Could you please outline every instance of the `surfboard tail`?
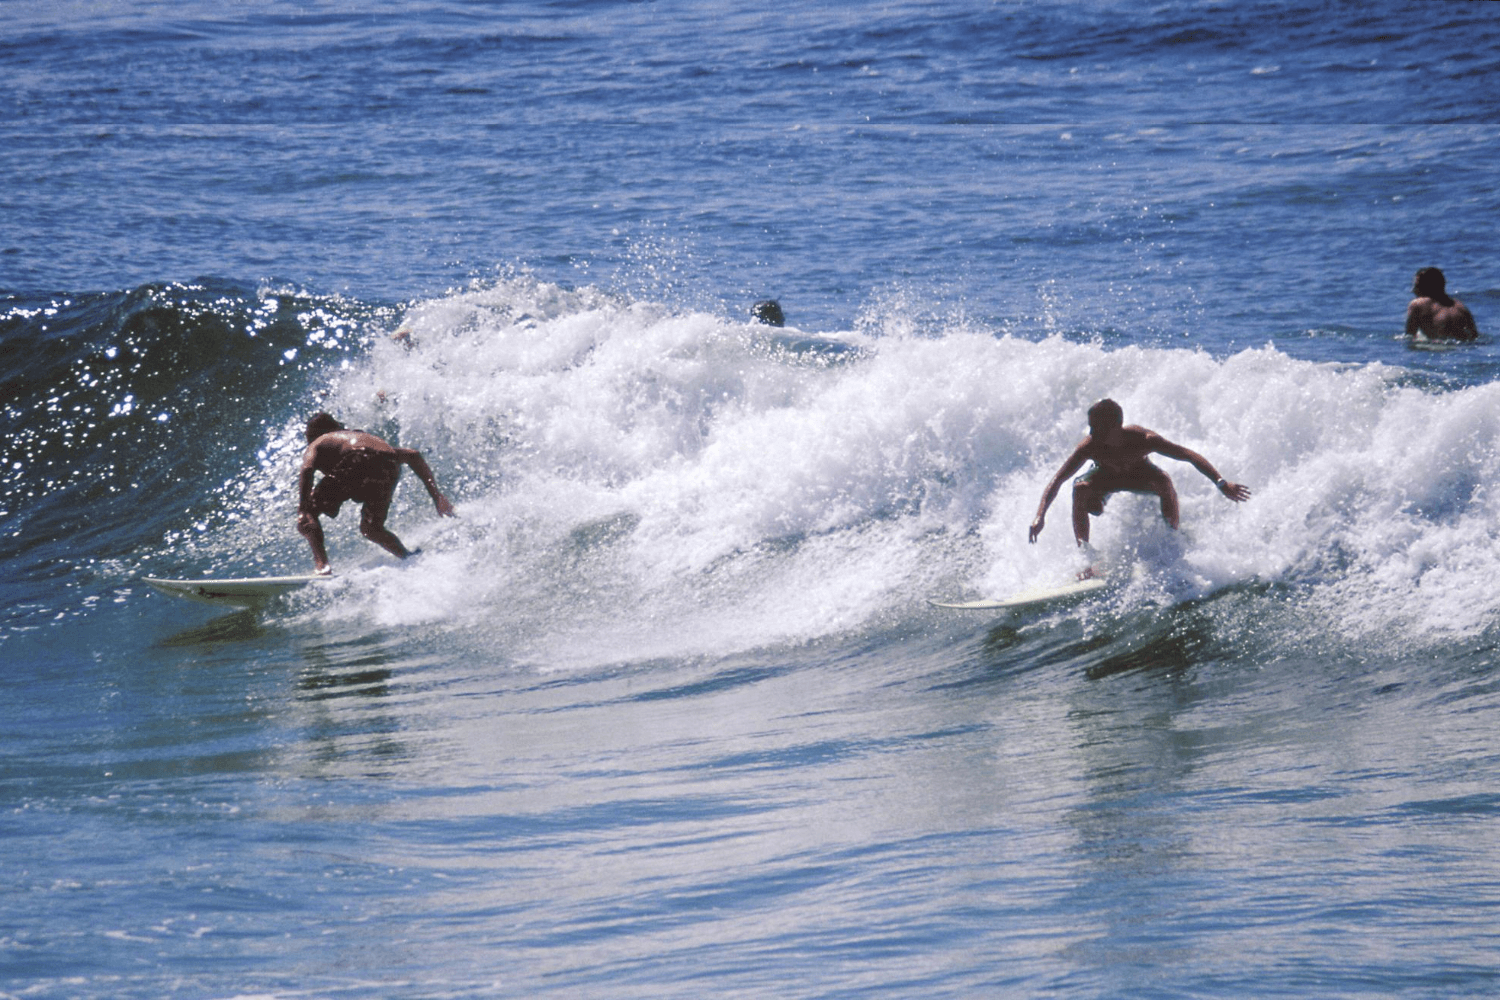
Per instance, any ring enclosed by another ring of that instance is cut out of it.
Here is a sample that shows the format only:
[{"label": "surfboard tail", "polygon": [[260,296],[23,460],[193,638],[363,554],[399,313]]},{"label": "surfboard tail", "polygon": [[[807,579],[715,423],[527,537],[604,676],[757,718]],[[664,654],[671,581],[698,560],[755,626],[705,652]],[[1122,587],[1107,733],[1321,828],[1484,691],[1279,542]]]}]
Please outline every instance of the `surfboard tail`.
[{"label": "surfboard tail", "polygon": [[1034,588],[1003,598],[982,599],[964,602],[945,602],[929,600],[932,606],[950,610],[995,611],[1004,610],[1018,610],[1062,605],[1083,599],[1104,590],[1111,584],[1104,576],[1090,576],[1065,585],[1054,587]]}]

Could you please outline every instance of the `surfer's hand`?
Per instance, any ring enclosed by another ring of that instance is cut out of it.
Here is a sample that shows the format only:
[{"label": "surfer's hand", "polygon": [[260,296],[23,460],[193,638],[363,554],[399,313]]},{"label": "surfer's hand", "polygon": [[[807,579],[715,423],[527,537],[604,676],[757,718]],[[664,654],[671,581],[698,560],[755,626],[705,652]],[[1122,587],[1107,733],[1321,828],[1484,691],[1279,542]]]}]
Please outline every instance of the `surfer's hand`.
[{"label": "surfer's hand", "polygon": [[435,506],[440,516],[451,517],[456,517],[456,510],[450,501],[445,496],[434,497]]},{"label": "surfer's hand", "polygon": [[1030,526],[1029,535],[1029,541],[1034,544],[1037,538],[1043,529],[1045,524],[1045,515],[1039,514]]},{"label": "surfer's hand", "polygon": [[1223,495],[1235,502],[1243,502],[1251,496],[1251,491],[1246,485],[1220,480],[1219,488]]}]

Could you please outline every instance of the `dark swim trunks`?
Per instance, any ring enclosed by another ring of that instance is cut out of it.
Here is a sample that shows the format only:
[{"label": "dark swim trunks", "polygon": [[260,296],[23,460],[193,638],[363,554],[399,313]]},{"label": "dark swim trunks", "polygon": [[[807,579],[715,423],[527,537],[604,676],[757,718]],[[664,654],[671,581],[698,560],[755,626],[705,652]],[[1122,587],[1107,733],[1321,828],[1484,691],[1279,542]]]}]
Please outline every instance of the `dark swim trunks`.
[{"label": "dark swim trunks", "polygon": [[[1095,481],[1096,477],[1105,476],[1112,474],[1096,462],[1089,470],[1075,479],[1075,484],[1093,486],[1097,485]],[[1144,487],[1106,487],[1106,493],[1127,492],[1145,495],[1156,495],[1156,489]],[[1152,469],[1157,469],[1150,462],[1144,463]]]},{"label": "dark swim trunks", "polygon": [[313,509],[316,514],[336,518],[343,503],[351,501],[367,504],[388,505],[401,472],[401,464],[395,455],[366,448],[354,448],[345,452],[331,472],[323,476],[312,491]]},{"label": "dark swim trunks", "polygon": [[[1141,495],[1159,495],[1156,490],[1136,487],[1111,487],[1106,485],[1103,491],[1095,496],[1092,502],[1085,509],[1094,516],[1102,515],[1107,498],[1111,493],[1126,492]],[[1096,487],[1100,485],[1094,481],[1098,477],[1112,474],[1097,462],[1089,470],[1074,480],[1075,486],[1085,486]],[[1148,462],[1152,469],[1156,468]]]}]

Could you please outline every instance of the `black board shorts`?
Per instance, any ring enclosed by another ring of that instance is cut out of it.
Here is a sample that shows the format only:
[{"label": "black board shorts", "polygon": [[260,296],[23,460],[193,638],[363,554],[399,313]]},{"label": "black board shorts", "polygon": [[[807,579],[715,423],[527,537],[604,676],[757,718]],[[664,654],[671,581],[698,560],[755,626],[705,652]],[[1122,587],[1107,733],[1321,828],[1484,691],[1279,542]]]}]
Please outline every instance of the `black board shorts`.
[{"label": "black board shorts", "polygon": [[356,448],[345,452],[331,472],[323,476],[312,491],[312,506],[315,514],[336,518],[343,503],[352,501],[367,505],[373,504],[382,509],[388,506],[401,472],[401,464],[394,455],[366,448]]}]

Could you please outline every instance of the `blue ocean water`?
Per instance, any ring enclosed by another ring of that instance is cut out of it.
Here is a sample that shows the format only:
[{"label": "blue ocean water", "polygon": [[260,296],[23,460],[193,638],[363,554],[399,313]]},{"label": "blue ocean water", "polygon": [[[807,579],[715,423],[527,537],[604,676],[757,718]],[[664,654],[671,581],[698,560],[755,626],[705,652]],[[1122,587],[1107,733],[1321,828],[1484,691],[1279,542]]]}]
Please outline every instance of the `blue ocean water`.
[{"label": "blue ocean water", "polygon": [[[7,2],[0,51],[0,663],[0,997],[1491,997],[1500,985],[1500,753],[1500,587],[1500,256],[1491,232],[1500,213],[1500,14],[1492,5],[1265,2],[804,5],[788,11],[667,2],[175,3]],[[304,573],[311,561],[292,524],[301,424],[320,407],[425,454],[461,517],[442,521],[409,476],[390,523],[423,556],[400,564],[362,540],[348,515],[328,525],[336,582],[256,612],[227,613],[154,594],[140,577]],[[1036,546],[1025,535],[1043,487],[1104,395],[1256,491],[1246,505],[1226,504],[1191,467],[1170,462],[1184,511],[1174,534],[1144,498],[1114,498],[1093,539],[1117,587],[1078,608],[1010,617],[945,613],[927,604],[1067,579],[1082,567],[1061,500]],[[1439,265],[1486,335],[1462,349],[1414,350],[1399,336],[1414,270]],[[750,322],[752,302],[779,299],[785,328]]]}]

